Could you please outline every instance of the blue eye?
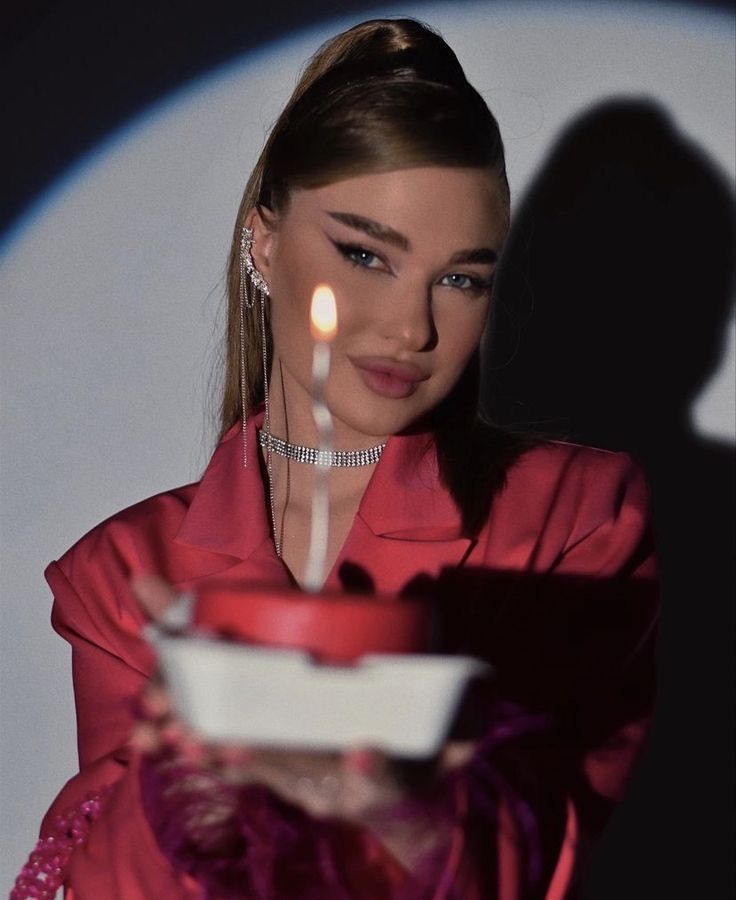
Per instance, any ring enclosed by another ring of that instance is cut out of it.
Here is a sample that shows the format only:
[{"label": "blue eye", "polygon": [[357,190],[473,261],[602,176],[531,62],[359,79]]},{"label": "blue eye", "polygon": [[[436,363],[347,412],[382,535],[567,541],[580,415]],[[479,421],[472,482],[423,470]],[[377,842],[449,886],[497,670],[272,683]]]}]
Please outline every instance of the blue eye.
[{"label": "blue eye", "polygon": [[347,259],[355,265],[365,268],[377,268],[382,266],[382,262],[376,254],[358,245],[336,243],[335,245],[340,253]]},{"label": "blue eye", "polygon": [[452,273],[445,276],[441,279],[440,284],[456,288],[460,290],[479,295],[488,291],[491,286],[491,281],[461,273]]}]

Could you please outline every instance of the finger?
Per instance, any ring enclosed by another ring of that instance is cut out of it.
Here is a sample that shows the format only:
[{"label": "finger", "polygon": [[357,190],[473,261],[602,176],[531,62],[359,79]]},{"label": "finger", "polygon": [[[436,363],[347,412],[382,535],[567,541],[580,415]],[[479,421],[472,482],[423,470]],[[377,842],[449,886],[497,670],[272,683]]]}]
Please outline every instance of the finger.
[{"label": "finger", "polygon": [[213,765],[222,769],[226,772],[231,771],[234,773],[247,767],[252,764],[254,757],[253,750],[249,747],[238,745],[232,745],[225,744],[218,745],[213,749],[212,758]]},{"label": "finger", "polygon": [[153,723],[142,721],[135,725],[131,733],[130,742],[133,748],[139,750],[141,753],[151,755],[157,754],[163,747],[160,730]]},{"label": "finger", "polygon": [[141,716],[145,719],[160,720],[170,715],[173,711],[173,703],[169,692],[161,684],[149,684],[145,691],[141,694],[138,705],[138,709]]},{"label": "finger", "polygon": [[371,748],[357,747],[349,750],[342,755],[341,763],[346,772],[362,775],[367,777],[376,774],[381,768],[385,767],[386,759],[384,755],[378,751]]},{"label": "finger", "polygon": [[340,802],[342,814],[349,818],[358,818],[370,811],[389,806],[398,801],[401,791],[396,780],[391,759],[383,752],[370,748],[354,748],[342,755],[340,768],[341,772],[341,787]]},{"label": "finger", "polygon": [[160,621],[166,610],[176,599],[178,595],[176,590],[164,579],[155,575],[138,575],[131,580],[131,588],[136,598],[146,613],[155,621]]},{"label": "finger", "polygon": [[250,747],[237,745],[221,745],[218,749],[219,758],[223,765],[242,766],[249,765],[253,758],[253,751]]},{"label": "finger", "polygon": [[442,771],[449,772],[459,768],[469,763],[475,753],[478,743],[477,741],[450,741],[445,745],[440,758],[440,767]]},{"label": "finger", "polygon": [[190,732],[179,725],[166,734],[167,746],[176,752],[180,759],[188,765],[198,768],[212,770],[212,754],[210,748]]}]

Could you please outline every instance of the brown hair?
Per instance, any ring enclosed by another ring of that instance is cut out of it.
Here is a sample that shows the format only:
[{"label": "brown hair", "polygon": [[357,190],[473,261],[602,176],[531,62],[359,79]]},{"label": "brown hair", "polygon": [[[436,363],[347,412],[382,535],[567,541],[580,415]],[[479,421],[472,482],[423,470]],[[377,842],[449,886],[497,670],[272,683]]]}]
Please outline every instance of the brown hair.
[{"label": "brown hair", "polygon": [[[508,193],[502,141],[496,121],[479,93],[468,83],[458,59],[442,38],[422,23],[410,19],[386,19],[366,21],[326,42],[309,61],[292,95],[273,128],[245,188],[237,216],[228,266],[228,310],[225,383],[220,416],[223,434],[241,415],[240,354],[240,237],[247,216],[254,207],[266,208],[278,216],[286,210],[292,189],[315,187],[355,175],[430,165],[486,168],[495,174]],[[478,490],[458,491],[468,453],[458,455],[457,463],[443,435],[452,419],[453,427],[472,426],[478,416],[477,354],[452,394],[451,416],[444,415],[445,403],[432,416],[441,472],[463,513],[467,531],[477,530],[488,511],[471,513],[467,503]],[[260,315],[246,316],[246,406],[252,408],[263,400]],[[266,307],[266,330],[270,331]],[[265,337],[270,349],[270,332]]]}]

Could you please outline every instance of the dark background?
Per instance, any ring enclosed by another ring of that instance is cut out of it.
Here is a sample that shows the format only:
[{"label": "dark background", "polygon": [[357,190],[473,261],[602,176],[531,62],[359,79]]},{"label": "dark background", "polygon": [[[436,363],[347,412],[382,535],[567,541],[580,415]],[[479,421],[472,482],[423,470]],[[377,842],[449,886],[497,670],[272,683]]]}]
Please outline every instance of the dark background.
[{"label": "dark background", "polygon": [[[264,4],[243,0],[212,0],[206,3],[184,0],[176,3],[134,0],[121,4],[63,0],[37,0],[29,4],[16,1],[6,5],[0,30],[0,69],[4,94],[2,106],[4,170],[9,173],[0,202],[0,232],[34,196],[107,133],[147,105],[206,70],[253,48],[323,19],[364,12],[367,19],[378,4],[363,0],[276,0]],[[665,10],[673,7],[730,10],[735,5],[727,0],[674,3],[658,1]],[[399,2],[394,6],[399,14],[403,6]]]},{"label": "dark background", "polygon": [[[656,534],[663,568],[664,606],[659,656],[659,702],[651,748],[593,863],[586,896],[590,900],[733,896],[734,720],[734,460],[732,447],[696,436],[689,425],[688,406],[715,367],[733,293],[733,189],[697,148],[675,130],[665,110],[646,102],[612,101],[585,112],[556,144],[519,210],[498,284],[497,334],[484,381],[489,412],[500,421],[636,454],[646,467],[652,486]],[[328,17],[373,11],[375,3],[333,0],[242,2],[125,3],[37,2],[6,11],[2,28],[3,168],[7,175],[0,203],[0,234],[48,186],[94,144],[147,105],[209,69],[256,46]],[[623,230],[627,233],[627,267],[612,266]],[[733,10],[733,3],[661,4]],[[684,235],[682,221],[703,223]],[[568,247],[583,264],[570,268]]]}]

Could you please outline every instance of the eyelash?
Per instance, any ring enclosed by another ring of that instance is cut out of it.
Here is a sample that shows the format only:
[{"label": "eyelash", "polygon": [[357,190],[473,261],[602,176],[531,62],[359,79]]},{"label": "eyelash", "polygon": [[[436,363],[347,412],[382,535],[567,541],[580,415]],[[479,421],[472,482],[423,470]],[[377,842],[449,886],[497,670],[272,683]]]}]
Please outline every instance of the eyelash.
[{"label": "eyelash", "polygon": [[492,284],[492,279],[484,279],[463,273],[451,273],[445,276],[442,280],[457,277],[467,279],[469,283],[467,287],[462,288],[455,285],[447,285],[449,286],[476,296],[484,295],[490,291]]},{"label": "eyelash", "polygon": [[377,260],[383,261],[377,254],[363,247],[356,245],[335,242],[335,245],[338,250],[352,265],[362,268],[375,268],[372,266],[368,265],[358,257],[365,255]]},{"label": "eyelash", "polygon": [[[366,256],[379,261],[386,265],[379,255],[359,245],[334,242],[337,249],[344,258],[355,267],[367,269],[374,269],[378,267],[370,265],[359,257]],[[446,285],[476,296],[484,295],[491,289],[492,279],[484,279],[464,273],[458,272],[445,275],[441,281],[455,277],[467,279],[468,283],[467,287],[461,287],[451,284]]]}]

